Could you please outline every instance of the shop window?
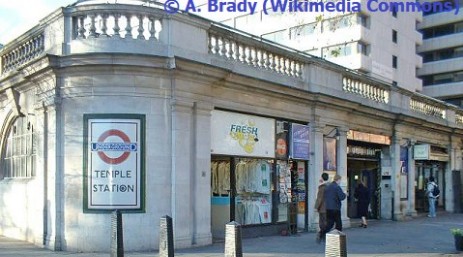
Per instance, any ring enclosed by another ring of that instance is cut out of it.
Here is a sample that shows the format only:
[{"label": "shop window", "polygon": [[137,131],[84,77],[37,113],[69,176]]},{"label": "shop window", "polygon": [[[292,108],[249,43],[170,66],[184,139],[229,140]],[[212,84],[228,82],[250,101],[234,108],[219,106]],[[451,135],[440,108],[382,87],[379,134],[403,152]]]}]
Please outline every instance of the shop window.
[{"label": "shop window", "polygon": [[35,176],[36,148],[36,137],[34,123],[35,122],[27,117],[18,117],[10,128],[6,142],[5,152],[2,157],[2,173],[3,177],[12,178],[26,178]]},{"label": "shop window", "polygon": [[272,223],[272,201],[271,197],[272,183],[271,179],[273,171],[273,165],[270,160],[242,158],[237,158],[235,161],[235,179],[236,183],[235,210],[235,221],[243,225],[259,224]]}]

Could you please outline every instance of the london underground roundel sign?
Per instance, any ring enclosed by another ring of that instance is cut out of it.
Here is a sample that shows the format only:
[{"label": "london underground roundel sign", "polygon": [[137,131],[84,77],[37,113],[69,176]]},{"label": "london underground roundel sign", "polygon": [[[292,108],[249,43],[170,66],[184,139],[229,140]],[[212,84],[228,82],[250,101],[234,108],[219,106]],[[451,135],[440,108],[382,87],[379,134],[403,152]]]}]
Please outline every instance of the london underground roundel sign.
[{"label": "london underground roundel sign", "polygon": [[[120,164],[127,160],[131,152],[137,150],[137,144],[130,142],[130,139],[123,131],[115,129],[109,129],[100,135],[97,143],[92,143],[92,151],[97,151],[98,155],[101,159],[103,161],[108,164]],[[123,142],[106,142],[105,140],[112,136],[119,138]],[[122,153],[119,156],[111,157],[106,154],[107,151],[120,152]]]}]

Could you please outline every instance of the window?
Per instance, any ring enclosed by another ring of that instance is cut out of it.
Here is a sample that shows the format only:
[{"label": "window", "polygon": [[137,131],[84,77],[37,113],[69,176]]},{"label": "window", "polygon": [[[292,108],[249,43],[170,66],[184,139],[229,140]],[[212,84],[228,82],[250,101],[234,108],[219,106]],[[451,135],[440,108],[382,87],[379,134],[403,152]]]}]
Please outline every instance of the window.
[{"label": "window", "polygon": [[398,65],[398,63],[397,56],[394,56],[393,54],[392,59],[392,67],[397,69]]},{"label": "window", "polygon": [[365,15],[361,14],[358,14],[357,19],[357,24],[359,24],[366,28],[367,28],[371,27],[369,25],[369,17]]},{"label": "window", "polygon": [[311,23],[307,24],[290,28],[290,33],[289,31],[290,39],[293,40],[303,37],[309,36],[315,33],[315,31],[317,27],[317,23]]},{"label": "window", "polygon": [[322,48],[322,53],[324,58],[333,58],[337,57],[348,56],[352,54],[352,51],[356,51],[355,50],[356,45],[353,45],[356,43],[347,43],[349,44],[338,45],[327,47]]},{"label": "window", "polygon": [[392,30],[392,41],[395,43],[397,43],[397,31],[396,30]]},{"label": "window", "polygon": [[35,176],[36,146],[36,139],[33,120],[28,117],[18,117],[11,127],[9,131],[2,163],[3,176],[13,178],[22,177],[22,178]]},{"label": "window", "polygon": [[422,77],[423,83],[424,86],[428,86],[436,84],[440,84],[449,83],[459,82],[463,81],[463,71],[459,71],[455,72],[446,73],[431,75]]},{"label": "window", "polygon": [[273,33],[264,34],[263,33],[262,38],[273,41],[279,43],[283,43],[286,38],[286,30],[280,30],[282,31],[271,32]]},{"label": "window", "polygon": [[397,81],[392,81],[392,85],[395,86],[399,85],[398,84]]},{"label": "window", "polygon": [[370,45],[367,44],[363,42],[358,42],[358,46],[357,44],[358,49],[357,49],[359,54],[360,53],[366,56],[369,56],[370,52]]}]

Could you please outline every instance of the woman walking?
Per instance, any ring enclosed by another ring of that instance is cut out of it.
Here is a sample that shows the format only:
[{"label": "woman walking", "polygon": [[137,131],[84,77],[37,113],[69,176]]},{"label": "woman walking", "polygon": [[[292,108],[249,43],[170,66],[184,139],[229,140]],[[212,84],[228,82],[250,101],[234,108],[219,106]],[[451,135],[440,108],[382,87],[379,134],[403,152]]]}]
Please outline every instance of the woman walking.
[{"label": "woman walking", "polygon": [[370,201],[370,196],[368,188],[367,188],[362,180],[358,184],[357,188],[355,190],[354,197],[358,200],[357,205],[357,207],[358,215],[361,216],[362,222],[360,226],[360,227],[367,228],[367,222],[368,208]]}]

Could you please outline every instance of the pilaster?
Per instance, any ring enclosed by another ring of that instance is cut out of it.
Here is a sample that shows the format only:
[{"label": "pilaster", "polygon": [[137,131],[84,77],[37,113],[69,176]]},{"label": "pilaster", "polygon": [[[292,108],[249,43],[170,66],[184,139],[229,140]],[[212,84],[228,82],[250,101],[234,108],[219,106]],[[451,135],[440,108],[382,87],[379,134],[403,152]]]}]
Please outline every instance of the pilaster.
[{"label": "pilaster", "polygon": [[407,215],[410,216],[415,217],[417,216],[417,212],[415,208],[415,180],[416,176],[415,161],[413,157],[413,150],[415,143],[416,145],[416,140],[412,139],[410,139],[408,145],[408,189],[407,187],[408,192],[407,209]]},{"label": "pilaster", "polygon": [[[350,130],[346,127],[337,127],[339,139],[337,141],[336,159],[337,165],[337,174],[342,177],[341,182],[341,187],[343,191],[347,194],[347,180],[348,182],[347,175],[347,132]],[[341,218],[343,223],[343,227],[350,227],[350,220],[347,215],[348,203],[347,205],[347,199],[343,201],[341,211]],[[353,193],[352,191],[348,193]]]},{"label": "pilaster", "polygon": [[325,124],[318,122],[311,123],[310,157],[308,179],[308,195],[307,199],[308,215],[308,221],[310,230],[315,230],[318,226],[318,216],[314,209],[316,196],[317,196],[318,182],[320,178],[323,171],[323,131]]},{"label": "pilaster", "polygon": [[210,198],[211,192],[211,187],[210,183],[211,179],[211,115],[213,108],[212,104],[196,102],[193,107],[193,148],[194,148],[192,160],[194,164],[192,171],[195,173],[192,176],[191,185],[193,192],[191,196],[192,205],[194,209],[193,214],[193,226],[192,230],[193,234],[193,245],[204,245],[212,243],[211,224],[211,203]]},{"label": "pilaster", "polygon": [[172,168],[171,175],[171,208],[175,241],[175,247],[182,248],[191,246],[192,242],[192,235],[194,214],[193,216],[194,208],[192,204],[192,185],[193,159],[193,137],[192,133],[193,121],[193,102],[188,102],[176,100],[171,103],[172,113],[172,160],[171,164]]},{"label": "pilaster", "polygon": [[400,139],[397,135],[392,138],[391,153],[392,180],[393,200],[393,220],[403,220],[403,215],[400,204],[400,181],[401,177],[400,168],[401,167],[400,162]]}]

